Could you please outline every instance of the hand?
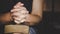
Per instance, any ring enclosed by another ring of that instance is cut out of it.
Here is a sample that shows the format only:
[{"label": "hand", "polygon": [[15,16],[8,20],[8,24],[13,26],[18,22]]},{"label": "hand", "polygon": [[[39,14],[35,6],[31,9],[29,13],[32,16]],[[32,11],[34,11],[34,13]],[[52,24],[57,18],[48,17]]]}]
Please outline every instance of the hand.
[{"label": "hand", "polygon": [[12,13],[12,17],[13,15],[12,19],[13,18],[15,23],[19,24],[25,21],[25,19],[28,14],[29,13],[25,7],[23,7],[24,4],[20,2],[18,2],[11,11]]}]

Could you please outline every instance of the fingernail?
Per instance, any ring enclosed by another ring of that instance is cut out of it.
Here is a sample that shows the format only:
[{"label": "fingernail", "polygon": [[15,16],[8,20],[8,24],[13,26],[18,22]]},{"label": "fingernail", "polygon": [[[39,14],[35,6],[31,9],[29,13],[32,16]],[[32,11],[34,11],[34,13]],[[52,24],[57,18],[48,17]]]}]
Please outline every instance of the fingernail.
[{"label": "fingernail", "polygon": [[24,4],[20,2],[16,3],[19,4],[24,5]]},{"label": "fingernail", "polygon": [[13,12],[13,10],[10,11]]},{"label": "fingernail", "polygon": [[14,6],[15,9],[17,6]]},{"label": "fingernail", "polygon": [[19,4],[21,4],[21,2],[16,3]]},{"label": "fingernail", "polygon": [[20,4],[23,5],[25,4]]}]

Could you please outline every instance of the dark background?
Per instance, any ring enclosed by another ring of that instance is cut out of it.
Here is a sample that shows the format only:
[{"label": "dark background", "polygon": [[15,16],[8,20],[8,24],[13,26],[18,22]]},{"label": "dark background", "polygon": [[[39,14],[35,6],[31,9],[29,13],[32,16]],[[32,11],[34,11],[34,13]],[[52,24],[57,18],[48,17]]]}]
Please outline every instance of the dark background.
[{"label": "dark background", "polygon": [[39,27],[40,31],[40,34],[60,34],[60,0],[45,0],[45,6],[44,4],[45,9],[44,7],[43,18],[42,22],[43,23],[39,24],[40,29]]}]

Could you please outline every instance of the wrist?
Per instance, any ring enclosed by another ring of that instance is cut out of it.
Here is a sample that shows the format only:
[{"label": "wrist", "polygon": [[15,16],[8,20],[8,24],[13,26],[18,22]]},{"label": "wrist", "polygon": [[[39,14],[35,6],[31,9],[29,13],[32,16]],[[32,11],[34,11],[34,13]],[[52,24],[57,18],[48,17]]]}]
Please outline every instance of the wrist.
[{"label": "wrist", "polygon": [[29,14],[29,18],[28,16],[26,20],[25,23],[25,24],[30,26],[37,25],[38,24],[40,20],[40,16]]}]

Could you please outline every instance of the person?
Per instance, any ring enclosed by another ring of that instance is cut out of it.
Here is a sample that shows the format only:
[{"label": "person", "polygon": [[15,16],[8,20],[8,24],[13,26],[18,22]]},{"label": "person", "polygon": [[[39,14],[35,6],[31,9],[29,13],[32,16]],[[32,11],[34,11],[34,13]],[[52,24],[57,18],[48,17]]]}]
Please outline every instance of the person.
[{"label": "person", "polygon": [[[24,5],[24,4],[20,2],[18,2],[15,6],[14,5],[12,10],[11,8],[11,11],[4,14],[0,19],[0,21],[4,22],[8,22],[12,20],[14,19],[14,21],[17,25],[18,24],[24,22],[26,22],[24,24],[29,26],[33,26],[37,24],[42,20],[42,16],[43,6],[43,0],[33,0],[32,9],[32,11],[30,15],[28,11],[23,5]],[[33,27],[30,27],[30,34],[36,34],[35,29],[34,31]],[[21,20],[22,20],[22,21],[21,22]],[[12,19],[12,18],[13,18],[13,19]]]}]

